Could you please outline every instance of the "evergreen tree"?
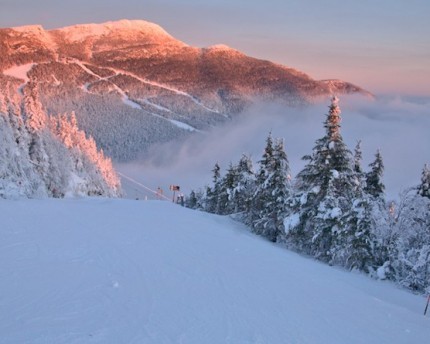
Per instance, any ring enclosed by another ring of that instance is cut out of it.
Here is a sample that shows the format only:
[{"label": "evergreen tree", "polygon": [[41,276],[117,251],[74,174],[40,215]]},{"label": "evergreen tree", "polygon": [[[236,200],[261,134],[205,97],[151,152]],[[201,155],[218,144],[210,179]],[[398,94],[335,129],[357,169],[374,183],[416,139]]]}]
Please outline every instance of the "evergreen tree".
[{"label": "evergreen tree", "polygon": [[235,205],[234,213],[249,212],[250,206],[252,199],[253,194],[255,190],[255,175],[251,158],[247,155],[243,154],[238,164],[237,169],[237,183],[235,189],[232,190],[231,196],[231,202]]},{"label": "evergreen tree", "polygon": [[356,145],[354,151],[354,172],[358,174],[358,175],[362,175],[363,174],[363,170],[361,165],[362,161],[362,155],[361,144],[361,140],[359,140]]},{"label": "evergreen tree", "polygon": [[[39,100],[37,86],[35,83],[30,81],[24,89],[24,102],[22,110],[25,120],[26,126],[29,133],[29,154],[31,162],[42,179],[45,187],[44,189],[45,195],[56,197],[63,197],[63,191],[66,187],[65,183],[69,179],[69,175],[65,176],[64,173],[69,173],[69,169],[62,169],[62,165],[68,160],[58,161],[57,157],[61,159],[67,155],[64,149],[57,140],[56,141],[48,128],[48,118]],[[58,150],[62,151],[56,154]]]},{"label": "evergreen tree", "polygon": [[373,216],[373,209],[374,203],[370,197],[363,192],[359,192],[356,197],[352,202],[351,210],[345,213],[344,223],[336,238],[333,255],[333,262],[349,269],[356,269],[367,272],[373,272],[376,265],[374,254],[374,248],[376,244],[376,238],[373,231],[375,224]]},{"label": "evergreen tree", "polygon": [[284,147],[283,141],[279,139],[276,142],[274,149],[274,169],[272,174],[266,182],[271,190],[271,202],[268,206],[267,218],[271,219],[273,228],[274,230],[273,239],[284,233],[284,220],[287,214],[287,202],[292,193],[291,186],[291,173],[287,156]]},{"label": "evergreen tree", "polygon": [[396,248],[397,257],[391,257],[396,280],[402,285],[410,289],[421,292],[425,291],[430,292],[430,199],[417,194],[412,190],[403,196],[395,224],[397,233]]},{"label": "evergreen tree", "polygon": [[[312,155],[308,155],[303,158],[307,163],[303,170],[298,174],[296,183],[297,193],[290,201],[291,215],[286,220],[286,228],[287,240],[295,248],[326,262],[333,262],[339,243],[338,236],[350,220],[351,205],[356,195],[357,185],[357,179],[354,171],[352,154],[346,146],[340,132],[341,113],[337,98],[333,97],[324,125],[326,132],[325,136],[316,141]],[[351,233],[347,235],[355,235]]]},{"label": "evergreen tree", "polygon": [[274,145],[270,134],[266,146],[265,152],[260,163],[260,172],[257,181],[257,189],[254,196],[260,206],[257,216],[253,223],[254,232],[268,238],[268,239],[275,242],[284,231],[284,227],[283,222],[286,215],[286,208],[287,200],[291,193],[289,164],[282,140],[277,140]]},{"label": "evergreen tree", "polygon": [[193,190],[192,190],[187,198],[185,203],[186,207],[193,209],[197,209],[198,203],[198,199],[195,191]]},{"label": "evergreen tree", "polygon": [[207,187],[205,205],[205,210],[208,212],[218,214],[219,212],[219,200],[221,185],[221,178],[220,167],[218,163],[218,161],[214,166],[213,171],[212,169],[213,175],[213,186],[211,187]]},{"label": "evergreen tree", "polygon": [[425,165],[422,172],[421,183],[418,188],[418,194],[423,197],[426,197],[430,199],[430,166],[427,164],[425,164]]},{"label": "evergreen tree", "polygon": [[218,214],[225,215],[234,213],[235,205],[232,196],[237,185],[238,181],[238,174],[237,167],[230,163],[229,167],[225,175],[222,179],[220,183],[218,201]]},{"label": "evergreen tree", "polygon": [[333,262],[349,269],[357,269],[362,271],[373,272],[376,265],[374,251],[377,243],[374,228],[376,222],[374,216],[374,207],[378,207],[383,204],[378,204],[379,199],[375,200],[363,191],[366,185],[364,173],[361,164],[362,160],[361,141],[358,141],[354,150],[353,165],[353,172],[355,176],[355,186],[351,194],[351,199],[352,205],[350,211],[344,212],[344,216],[343,225],[336,238],[333,253]]},{"label": "evergreen tree", "polygon": [[372,169],[366,175],[366,186],[364,191],[370,195],[376,198],[383,198],[385,187],[382,181],[382,178],[384,170],[384,166],[382,156],[379,149],[375,155],[375,160],[368,166]]},{"label": "evergreen tree", "polygon": [[261,218],[261,213],[265,207],[268,202],[267,197],[267,193],[265,189],[265,182],[271,170],[271,167],[273,163],[273,138],[270,132],[266,140],[266,144],[262,158],[259,162],[259,170],[256,178],[254,194],[252,196],[252,200],[250,209],[246,217],[245,223],[251,226],[252,229],[255,230],[255,226],[260,222]]},{"label": "evergreen tree", "polygon": [[[72,195],[93,195],[116,196],[120,195],[120,189],[119,180],[113,169],[110,159],[105,158],[102,151],[98,151],[94,141],[78,129],[73,114],[70,120],[72,124],[64,120],[49,118],[46,114],[39,99],[37,87],[31,80],[23,89],[24,95],[22,102],[15,102],[3,96],[0,100],[2,129],[0,155],[0,197],[63,197],[67,194]],[[7,172],[3,177],[3,166]]]},{"label": "evergreen tree", "polygon": [[185,206],[192,209],[200,210],[204,210],[204,203],[203,205],[204,199],[203,192],[200,190],[196,191],[192,190],[190,194],[186,199],[185,202]]}]

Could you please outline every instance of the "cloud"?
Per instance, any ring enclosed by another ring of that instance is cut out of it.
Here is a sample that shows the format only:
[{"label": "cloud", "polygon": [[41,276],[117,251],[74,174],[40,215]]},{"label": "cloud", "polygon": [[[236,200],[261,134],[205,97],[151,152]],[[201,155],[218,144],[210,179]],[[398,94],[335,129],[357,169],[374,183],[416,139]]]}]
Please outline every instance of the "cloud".
[{"label": "cloud", "polygon": [[[159,186],[166,190],[170,184],[180,185],[185,192],[203,187],[211,182],[212,175],[211,170],[217,161],[225,171],[230,162],[237,163],[243,153],[251,154],[256,170],[265,145],[265,139],[270,131],[274,137],[283,138],[293,175],[297,174],[304,165],[300,157],[310,153],[316,140],[324,135],[323,121],[328,110],[329,102],[301,108],[289,108],[276,104],[258,104],[233,120],[205,134],[195,134],[184,141],[155,146],[140,161],[116,166],[120,171],[153,189]],[[372,161],[377,149],[381,149],[385,165],[385,175],[384,179],[388,198],[395,198],[402,189],[419,183],[421,171],[425,163],[430,161],[430,136],[428,132],[430,125],[430,98],[416,98],[382,97],[375,101],[352,97],[341,98],[342,119],[342,134],[351,151],[358,140],[362,140],[363,158],[363,167],[367,170],[367,165]],[[126,181],[126,188],[130,197],[140,197],[138,188]]]}]

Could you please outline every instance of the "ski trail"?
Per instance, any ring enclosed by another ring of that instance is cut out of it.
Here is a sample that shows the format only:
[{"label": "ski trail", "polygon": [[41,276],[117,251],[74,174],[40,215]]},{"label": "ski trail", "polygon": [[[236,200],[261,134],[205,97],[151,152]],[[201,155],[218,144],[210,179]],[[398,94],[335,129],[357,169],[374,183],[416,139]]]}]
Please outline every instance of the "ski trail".
[{"label": "ski trail", "polygon": [[[133,108],[138,109],[142,109],[140,105],[137,103],[131,100],[127,95],[124,90],[123,90],[117,85],[108,78],[110,77],[102,77],[95,73],[85,66],[82,62],[75,60],[72,61],[77,64],[80,67],[87,73],[95,77],[99,80],[109,81],[122,97],[122,101],[127,105]],[[81,87],[84,91],[89,92],[88,88],[90,84],[91,83],[87,83]]]},{"label": "ski trail", "polygon": [[146,111],[150,114],[155,117],[165,120],[182,129],[194,132],[202,132],[202,131],[197,129],[194,127],[183,122],[171,119],[166,118],[160,115],[150,112]]},{"label": "ski trail", "polygon": [[[162,116],[148,111],[142,108],[140,104],[130,99],[124,90],[120,88],[117,84],[110,80],[113,76],[106,77],[102,77],[95,73],[85,66],[82,62],[77,60],[72,61],[79,66],[87,73],[95,77],[100,81],[108,81],[115,89],[121,96],[121,99],[123,103],[135,109],[142,110],[153,116],[167,121],[181,129],[191,131],[200,131],[190,125],[183,122],[171,119],[166,118]],[[156,104],[154,104],[145,99],[143,102],[160,110],[169,111],[167,112],[173,113],[172,111]],[[90,83],[87,83],[81,87],[84,91],[89,93],[88,86],[89,88]],[[106,68],[115,72],[115,76],[119,75],[116,70],[110,68]],[[133,77],[135,76],[129,75]]]},{"label": "ski trail", "polygon": [[121,74],[129,76],[143,83],[158,87],[186,97],[190,99],[196,104],[202,107],[206,110],[210,112],[225,116],[227,115],[221,114],[216,110],[212,109],[208,107],[200,101],[195,97],[183,91],[173,88],[169,86],[152,81],[145,79],[142,78],[132,73],[118,69],[108,68],[118,74]]},{"label": "ski trail", "polygon": [[[184,96],[192,100],[196,104],[208,111],[228,118],[228,116],[208,107],[200,101],[194,96],[190,94],[167,85],[145,79],[138,76],[133,73],[123,70],[115,68],[109,67],[102,67],[109,70],[115,73],[114,77],[122,74],[133,78],[143,83],[161,88],[172,92],[176,94]],[[83,62],[75,59],[74,58],[71,62],[75,63],[80,66],[83,70],[92,75],[99,78],[101,80],[108,80],[114,76],[105,77],[101,77],[95,73],[85,66]]]},{"label": "ski trail", "polygon": [[[138,99],[139,102],[142,102],[157,109],[161,111],[164,111],[172,114],[180,118],[182,118],[186,119],[185,116],[176,113],[165,107],[151,102],[147,99]],[[171,119],[167,119],[168,120],[175,125],[190,131],[204,132],[200,130],[199,130],[194,127],[183,122]],[[157,114],[153,113],[151,113],[152,115],[165,119],[167,118],[165,118]]]},{"label": "ski trail", "polygon": [[[151,102],[147,99],[137,99],[140,101],[150,106],[157,108],[157,109],[171,113],[174,113],[169,109],[165,107]],[[179,115],[175,113],[176,115],[180,116]]]}]

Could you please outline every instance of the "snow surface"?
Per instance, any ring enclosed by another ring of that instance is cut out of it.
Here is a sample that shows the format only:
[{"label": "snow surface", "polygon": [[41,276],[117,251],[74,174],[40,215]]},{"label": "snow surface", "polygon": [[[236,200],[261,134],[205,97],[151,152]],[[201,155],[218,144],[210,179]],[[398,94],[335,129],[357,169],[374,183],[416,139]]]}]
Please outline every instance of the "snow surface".
[{"label": "snow surface", "polygon": [[26,26],[21,26],[11,27],[12,30],[22,33],[28,32],[39,33],[44,31],[44,30],[43,26],[39,25],[24,25]]},{"label": "snow surface", "polygon": [[29,79],[27,73],[32,69],[35,64],[36,63],[30,63],[22,65],[16,66],[15,66],[3,71],[4,76],[5,75],[14,77],[18,79],[24,80],[24,83],[19,86],[18,89],[19,93],[22,94],[22,88],[28,83]]},{"label": "snow surface", "polygon": [[375,281],[363,275],[342,271],[300,256],[251,234],[240,224],[228,218],[190,210],[165,201],[143,201],[99,199],[0,200],[1,225],[0,264],[0,343],[308,343],[390,343],[426,343],[430,337],[430,318],[423,316],[425,298],[400,289],[385,281]]},{"label": "snow surface", "polygon": [[228,46],[224,44],[218,44],[210,46],[206,49],[213,51],[218,51],[232,53],[236,53],[241,54],[240,52],[235,49]]},{"label": "snow surface", "polygon": [[[109,81],[116,91],[121,95],[121,99],[124,104],[131,107],[135,109],[142,109],[140,104],[130,99],[124,90],[119,86],[110,80],[113,76],[106,77],[102,77],[95,73],[85,66],[84,62],[74,59],[71,61],[76,64],[82,68],[87,73],[94,76],[100,80]],[[199,105],[205,109],[220,114],[216,111],[210,109],[200,102],[193,96],[185,92],[163,85],[143,79],[139,77],[134,74],[121,70],[112,68],[105,68],[114,72],[116,76],[123,74],[131,77],[143,83],[149,84],[155,86],[171,91],[177,94],[183,95],[191,99],[195,103]],[[148,113],[154,116],[168,121],[174,125],[182,129],[190,131],[198,131],[197,129],[183,122],[166,118],[160,115],[144,110]],[[172,111],[168,109],[148,101],[149,100],[144,99],[143,102],[156,108],[160,110],[172,112]],[[92,84],[86,83],[80,87],[85,92],[90,93],[88,87]]]},{"label": "snow surface", "polygon": [[3,71],[4,76],[5,75],[10,76],[23,80],[27,83],[29,80],[27,73],[33,68],[34,64],[35,63],[29,63],[23,65],[15,66]]},{"label": "snow surface", "polygon": [[106,35],[119,30],[132,32],[139,31],[145,32],[154,36],[164,36],[171,37],[165,30],[158,25],[153,23],[142,20],[128,20],[124,19],[117,21],[112,21],[99,24],[83,24],[66,27],[55,30],[63,33],[70,41],[82,41],[89,37]]},{"label": "snow surface", "polygon": [[300,214],[298,213],[294,213],[284,219],[284,223],[285,233],[288,233],[293,228],[297,226],[300,222]]},{"label": "snow surface", "polygon": [[182,129],[190,131],[196,131],[196,128],[193,127],[183,122],[182,122],[175,120],[170,119],[169,121],[173,124]]},{"label": "snow surface", "polygon": [[137,99],[142,102],[159,110],[165,111],[171,113],[173,112],[169,109],[165,107],[158,104],[156,104],[151,102],[147,99]]}]

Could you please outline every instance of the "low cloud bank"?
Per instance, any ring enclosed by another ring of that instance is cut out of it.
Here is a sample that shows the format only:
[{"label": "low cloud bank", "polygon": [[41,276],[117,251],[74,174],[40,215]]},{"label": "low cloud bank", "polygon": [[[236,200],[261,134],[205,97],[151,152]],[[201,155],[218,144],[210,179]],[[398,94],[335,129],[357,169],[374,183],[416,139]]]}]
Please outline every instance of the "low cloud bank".
[{"label": "low cloud bank", "polygon": [[[289,108],[276,104],[258,104],[233,120],[206,133],[195,134],[184,141],[154,146],[141,160],[126,164],[116,165],[119,171],[154,190],[160,187],[166,192],[171,184],[179,185],[186,194],[192,189],[197,189],[211,182],[211,170],[217,161],[225,172],[230,162],[237,163],[243,153],[251,154],[256,170],[264,148],[267,135],[271,131],[273,136],[283,138],[293,175],[297,174],[304,165],[302,156],[310,153],[316,140],[324,135],[323,122],[328,111],[329,98],[326,103],[300,108]],[[424,164],[430,162],[430,98],[408,98],[385,96],[373,101],[355,97],[342,97],[340,103],[342,114],[342,135],[349,148],[353,150],[357,141],[362,140],[363,164],[364,170],[374,158],[375,150],[380,149],[384,158],[385,170],[384,180],[388,199],[395,198],[402,189],[418,184]],[[137,185],[125,180],[125,188],[131,198],[142,197],[143,193]]]}]

